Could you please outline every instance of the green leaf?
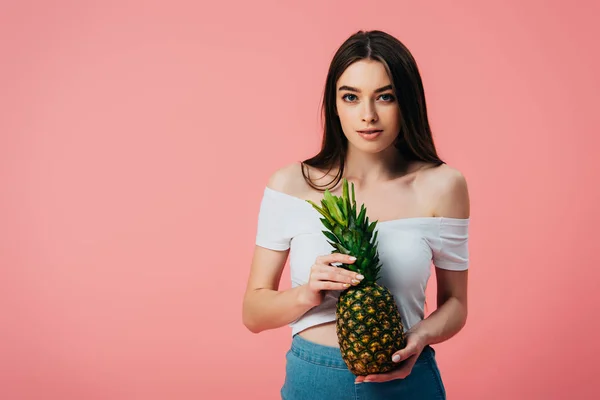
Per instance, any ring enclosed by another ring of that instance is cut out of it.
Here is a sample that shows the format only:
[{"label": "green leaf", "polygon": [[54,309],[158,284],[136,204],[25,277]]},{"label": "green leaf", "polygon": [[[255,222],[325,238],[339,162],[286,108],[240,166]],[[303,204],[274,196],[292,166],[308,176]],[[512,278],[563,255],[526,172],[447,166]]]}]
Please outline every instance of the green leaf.
[{"label": "green leaf", "polygon": [[366,209],[363,204],[362,206],[361,204],[361,209],[359,214],[357,218],[357,225],[360,227],[362,227],[364,223],[364,219],[366,214]]},{"label": "green leaf", "polygon": [[343,268],[362,273],[366,277],[364,282],[375,283],[379,276],[381,265],[377,249],[378,232],[376,230],[377,221],[370,222],[365,205],[361,203],[359,212],[356,200],[354,183],[349,183],[347,179],[343,178],[342,183],[342,196],[334,196],[329,190],[325,190],[320,206],[308,200],[311,205],[324,217],[319,219],[326,230],[321,231],[332,248],[331,253],[351,254],[359,258],[352,264],[342,264]]},{"label": "green leaf", "polygon": [[325,200],[325,198],[322,198],[321,201],[322,208],[327,210],[328,213],[330,213],[330,209],[328,204]]},{"label": "green leaf", "polygon": [[320,220],[325,227],[330,231],[333,231],[333,227],[332,226],[326,218],[320,218]]},{"label": "green leaf", "polygon": [[342,199],[343,201],[346,218],[349,218],[352,208],[350,202],[349,194],[348,183],[347,179],[344,178],[343,183],[343,192]]},{"label": "green leaf", "polygon": [[333,210],[335,203],[335,199],[334,197],[329,190],[330,189],[326,189],[323,195],[323,197],[322,201],[324,201],[326,206],[330,212]]},{"label": "green leaf", "polygon": [[336,247],[340,253],[348,255],[349,253],[350,255],[350,251],[343,246],[339,243],[336,243],[334,247]]},{"label": "green leaf", "polygon": [[333,233],[338,237],[342,237],[343,233],[341,227],[337,225],[334,228]]},{"label": "green leaf", "polygon": [[353,232],[352,230],[353,236],[353,245],[354,247],[358,247],[360,240],[360,233],[358,230],[354,230]]},{"label": "green leaf", "polygon": [[340,210],[342,214],[344,220],[347,220],[348,218],[348,211],[346,205],[346,204],[343,199],[343,198],[338,197],[337,199],[338,207]]},{"label": "green leaf", "polygon": [[305,200],[310,204],[322,215],[331,223],[334,224],[335,222],[324,209],[320,208],[320,207],[310,200]]},{"label": "green leaf", "polygon": [[326,203],[333,219],[339,224],[345,227],[344,219],[341,211],[338,206],[336,199],[327,189],[324,194],[324,200]]},{"label": "green leaf", "polygon": [[323,211],[320,207],[311,200],[306,200],[307,203],[311,204],[313,208],[314,208],[318,211]]},{"label": "green leaf", "polygon": [[349,198],[348,182],[346,178],[344,178],[343,181],[343,198],[344,200],[348,200]]},{"label": "green leaf", "polygon": [[356,261],[359,261],[360,269],[361,271],[365,271],[368,265],[368,261],[369,259],[365,257]]},{"label": "green leaf", "polygon": [[340,240],[332,233],[328,231],[322,231],[323,233],[326,237],[334,242],[340,242]]},{"label": "green leaf", "polygon": [[344,241],[344,242],[348,243],[348,242],[352,241],[352,235],[351,231],[347,230],[346,229],[343,233],[342,238]]},{"label": "green leaf", "polygon": [[365,237],[364,237],[362,242],[360,245],[360,252],[363,254],[367,253],[367,252],[369,248],[370,244],[367,238]]},{"label": "green leaf", "polygon": [[376,254],[376,248],[373,246],[369,249],[367,257],[370,259],[374,259]]},{"label": "green leaf", "polygon": [[373,221],[369,226],[367,231],[368,233],[372,233],[374,230],[377,223],[377,221]]}]

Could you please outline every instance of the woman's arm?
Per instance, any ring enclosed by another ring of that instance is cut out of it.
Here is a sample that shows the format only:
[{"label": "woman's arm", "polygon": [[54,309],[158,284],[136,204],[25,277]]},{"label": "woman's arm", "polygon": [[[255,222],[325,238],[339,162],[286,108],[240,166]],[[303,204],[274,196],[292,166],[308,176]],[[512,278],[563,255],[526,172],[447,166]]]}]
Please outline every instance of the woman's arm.
[{"label": "woman's arm", "polygon": [[[307,283],[294,288],[282,291],[278,290],[283,270],[290,250],[274,250],[256,245],[252,260],[251,268],[243,303],[242,319],[245,326],[254,333],[287,325],[304,315],[307,311],[321,303],[324,290],[342,290],[357,280],[357,273],[332,266],[333,263],[353,263],[349,256],[337,253],[329,254],[317,257],[311,268]],[[294,163],[275,172],[269,180],[268,186],[281,192],[297,177],[303,178],[299,171],[299,166]],[[286,223],[284,220],[275,223]],[[268,225],[262,229],[269,229]]]},{"label": "woman's arm", "polygon": [[[243,323],[251,332],[255,333],[284,326],[292,322],[301,316],[313,306],[303,295],[305,290],[303,286],[283,291],[278,290],[283,270],[290,250],[273,250],[256,245],[253,254],[249,276],[243,302],[242,315]],[[266,184],[271,188],[283,192],[294,180],[293,178],[297,175],[294,164],[274,171]],[[270,229],[269,226],[262,229]]]},{"label": "woman's arm", "polygon": [[426,318],[413,326],[410,330],[411,333],[421,338],[422,344],[425,345],[439,343],[449,339],[460,331],[466,323],[467,315],[467,277],[468,271],[450,271],[437,268],[436,271],[438,290],[438,308]]},{"label": "woman's arm", "polygon": [[243,302],[243,323],[252,333],[258,333],[265,330],[277,328],[288,324],[300,317],[313,306],[304,295],[305,287],[301,286],[283,291],[278,291],[279,283],[289,250],[283,251],[276,251],[256,246],[254,254],[249,278]]},{"label": "woman's arm", "polygon": [[317,257],[310,271],[308,282],[300,286],[284,291],[278,291],[279,282],[288,251],[278,251],[270,250],[256,246],[250,277],[244,300],[243,315],[243,321],[247,328],[255,333],[289,324],[297,319],[310,309],[320,304],[323,299],[323,290],[342,290],[354,284],[358,284],[362,278],[358,273],[333,266],[334,262],[352,264],[356,259],[346,254],[336,253],[327,254]]},{"label": "woman's arm", "polygon": [[[411,332],[420,337],[424,345],[442,342],[450,338],[459,332],[466,323],[467,315],[467,294],[468,270],[462,271],[454,271],[436,268],[437,292],[437,309],[425,319],[416,324],[411,328]],[[470,218],[470,204],[467,183],[462,174],[456,170],[451,170],[449,176],[444,177],[444,183],[439,197],[440,201],[436,211],[436,215],[452,218]]]}]

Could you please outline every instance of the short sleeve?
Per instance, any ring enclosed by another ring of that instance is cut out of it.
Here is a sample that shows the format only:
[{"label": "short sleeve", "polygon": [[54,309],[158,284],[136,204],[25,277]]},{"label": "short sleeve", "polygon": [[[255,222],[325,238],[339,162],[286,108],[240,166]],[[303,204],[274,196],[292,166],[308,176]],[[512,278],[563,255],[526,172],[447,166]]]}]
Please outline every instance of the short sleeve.
[{"label": "short sleeve", "polygon": [[433,249],[433,262],[436,267],[443,269],[460,271],[469,269],[469,250],[468,246],[469,230],[469,219],[449,218],[441,218],[439,227],[437,239]]},{"label": "short sleeve", "polygon": [[288,234],[289,228],[286,223],[286,216],[288,216],[288,212],[286,208],[286,202],[282,201],[278,193],[269,187],[265,187],[259,210],[255,245],[270,249],[282,251],[290,248],[291,236]]}]

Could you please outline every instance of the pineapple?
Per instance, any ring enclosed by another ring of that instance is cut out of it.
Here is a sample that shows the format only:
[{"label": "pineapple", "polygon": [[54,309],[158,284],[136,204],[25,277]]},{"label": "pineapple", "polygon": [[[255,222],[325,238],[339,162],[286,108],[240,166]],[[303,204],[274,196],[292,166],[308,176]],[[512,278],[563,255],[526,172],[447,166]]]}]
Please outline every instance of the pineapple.
[{"label": "pineapple", "polygon": [[324,217],[319,219],[327,230],[323,231],[330,245],[335,248],[331,251],[356,256],[357,260],[352,264],[343,264],[339,267],[363,274],[364,278],[358,285],[349,287],[340,293],[336,308],[336,331],[342,357],[348,368],[354,375],[361,376],[391,371],[398,365],[391,360],[393,353],[405,347],[406,343],[403,324],[393,296],[387,288],[377,283],[381,266],[377,249],[377,233],[375,229],[377,221],[369,222],[364,204],[357,215],[354,184],[351,185],[351,200],[347,180],[343,178],[343,192],[341,197],[332,195],[330,191],[326,190],[320,206],[310,200],[306,200]]}]

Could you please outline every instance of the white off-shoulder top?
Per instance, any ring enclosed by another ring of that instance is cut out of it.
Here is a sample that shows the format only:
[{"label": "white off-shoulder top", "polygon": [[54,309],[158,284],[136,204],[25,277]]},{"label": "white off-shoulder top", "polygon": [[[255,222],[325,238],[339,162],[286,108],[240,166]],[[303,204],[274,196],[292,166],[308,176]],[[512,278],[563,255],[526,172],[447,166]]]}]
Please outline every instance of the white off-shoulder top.
[{"label": "white off-shoulder top", "polygon": [[[390,290],[394,297],[400,312],[406,330],[424,318],[425,291],[431,272],[432,263],[438,268],[460,271],[469,268],[468,231],[470,218],[464,219],[441,217],[415,217],[377,222],[376,226],[379,257],[382,265],[379,282]],[[321,215],[306,201],[297,197],[265,187],[260,205],[255,243],[259,246],[278,251],[290,250],[289,259],[292,288],[308,282],[311,267],[317,256],[330,254],[333,249],[322,232],[325,229],[320,220]],[[294,335],[310,327],[335,320],[336,304],[340,291],[329,291],[321,303],[290,324]]]}]

